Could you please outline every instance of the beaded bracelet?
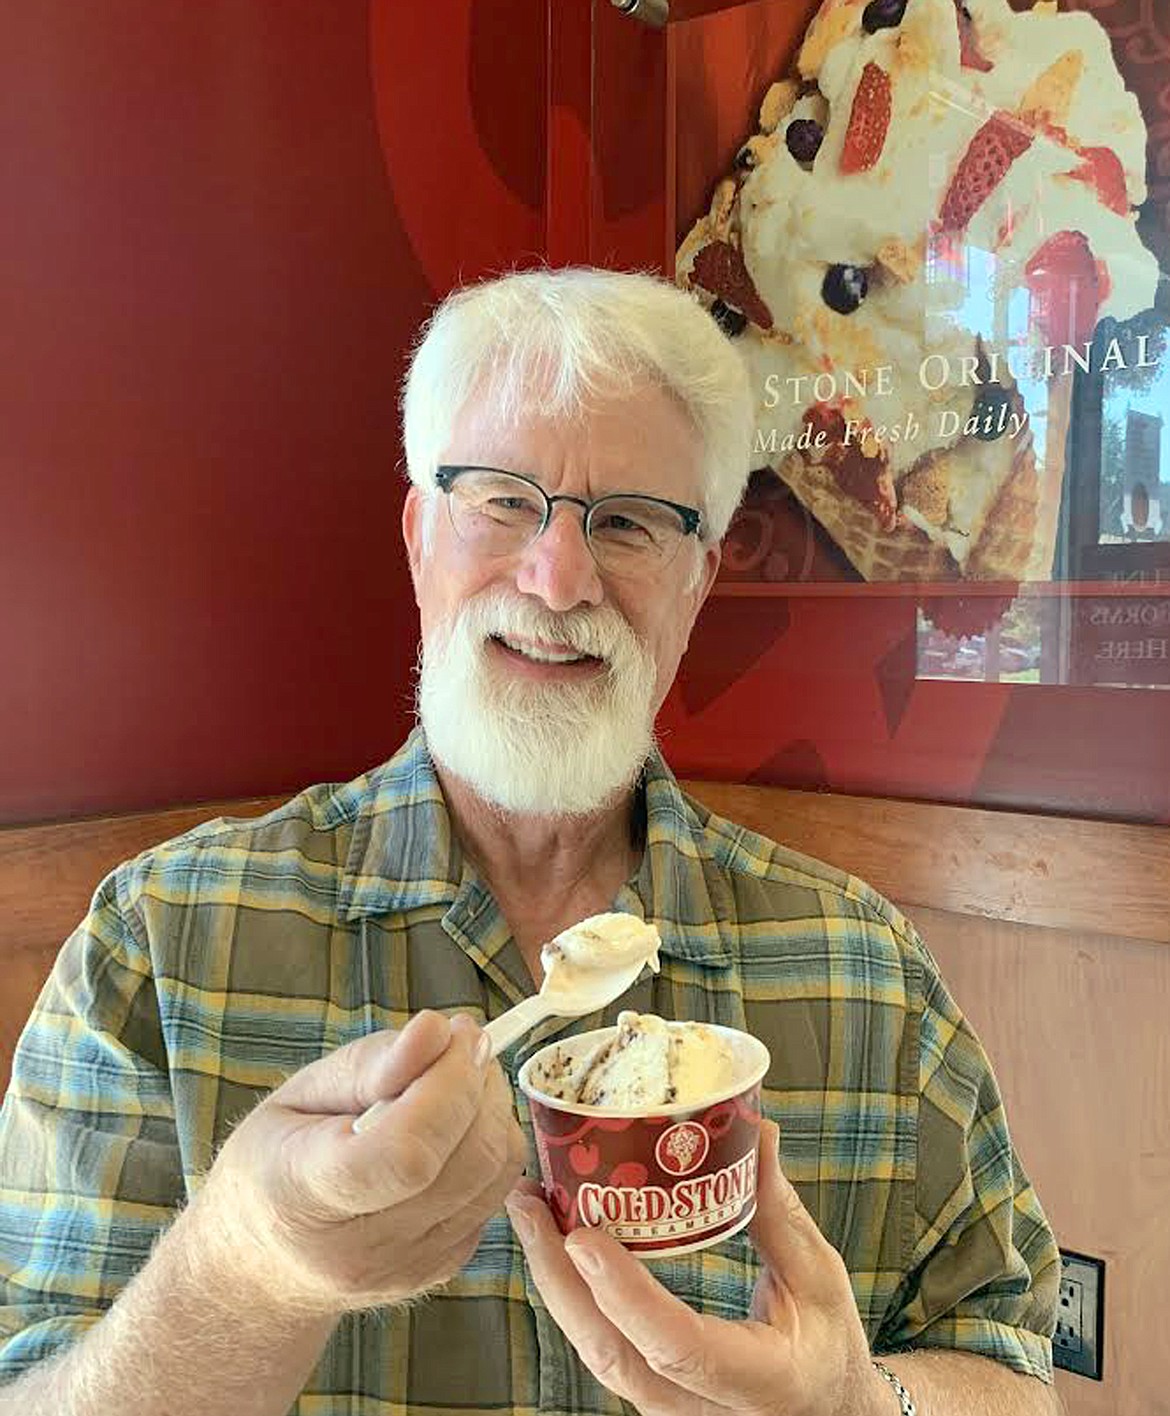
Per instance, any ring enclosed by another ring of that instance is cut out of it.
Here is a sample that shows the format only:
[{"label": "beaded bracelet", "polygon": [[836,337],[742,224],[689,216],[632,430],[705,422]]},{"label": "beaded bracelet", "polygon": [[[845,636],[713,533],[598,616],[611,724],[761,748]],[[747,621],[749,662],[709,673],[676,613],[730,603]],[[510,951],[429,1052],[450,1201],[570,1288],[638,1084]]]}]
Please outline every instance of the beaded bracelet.
[{"label": "beaded bracelet", "polygon": [[892,1387],[899,1400],[900,1416],[917,1416],[917,1409],[908,1391],[898,1377],[882,1363],[876,1359],[871,1359],[873,1367]]}]

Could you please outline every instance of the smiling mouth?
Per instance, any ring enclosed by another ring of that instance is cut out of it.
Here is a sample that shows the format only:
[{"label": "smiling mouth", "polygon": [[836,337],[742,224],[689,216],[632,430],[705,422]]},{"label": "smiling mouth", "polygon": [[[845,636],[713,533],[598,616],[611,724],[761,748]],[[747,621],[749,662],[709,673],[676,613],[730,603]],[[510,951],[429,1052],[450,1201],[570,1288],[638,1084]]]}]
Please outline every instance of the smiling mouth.
[{"label": "smiling mouth", "polygon": [[512,654],[532,662],[553,665],[566,665],[599,664],[603,662],[600,658],[578,651],[567,646],[543,644],[533,641],[500,634],[492,634],[490,640]]}]

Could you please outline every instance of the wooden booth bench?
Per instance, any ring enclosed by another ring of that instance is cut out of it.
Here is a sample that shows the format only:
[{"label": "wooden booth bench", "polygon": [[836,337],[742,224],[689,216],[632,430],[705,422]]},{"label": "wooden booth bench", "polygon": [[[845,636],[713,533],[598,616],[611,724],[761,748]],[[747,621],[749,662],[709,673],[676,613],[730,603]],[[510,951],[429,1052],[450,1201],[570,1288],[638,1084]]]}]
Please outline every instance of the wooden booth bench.
[{"label": "wooden booth bench", "polygon": [[[996,1065],[1019,1152],[1047,1208],[1061,1245],[1107,1260],[1104,1381],[1057,1374],[1070,1416],[1148,1416],[1166,1401],[1161,1369],[1164,1276],[1170,1264],[1170,829],[708,782],[689,782],[686,788],[718,812],[862,877],[899,905],[917,924]],[[0,830],[0,1076],[4,1086],[17,1037],[60,945],[83,915],[96,884],[113,865],[212,816],[254,816],[278,804],[272,797],[108,818]]]}]

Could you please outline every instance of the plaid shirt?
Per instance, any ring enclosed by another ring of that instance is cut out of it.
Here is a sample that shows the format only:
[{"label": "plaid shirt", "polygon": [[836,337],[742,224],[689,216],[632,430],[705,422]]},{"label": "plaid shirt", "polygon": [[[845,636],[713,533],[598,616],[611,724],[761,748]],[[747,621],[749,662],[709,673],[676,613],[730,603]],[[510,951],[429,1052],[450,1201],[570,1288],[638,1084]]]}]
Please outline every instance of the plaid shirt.
[{"label": "plaid shirt", "polygon": [[[530,978],[491,893],[459,850],[420,731],[389,763],[347,785],[314,787],[260,820],[215,820],[116,869],[98,889],[87,917],[65,945],[18,1048],[0,1131],[0,1381],[73,1341],[121,1292],[238,1119],[292,1071],[374,1029],[399,1027],[422,1007],[492,1019],[531,991]],[[744,1028],[763,1040],[773,1056],[763,1104],[781,1128],[782,1164],[823,1231],[844,1257],[873,1349],[932,1346],[984,1354],[1048,1381],[1059,1263],[1053,1237],[1009,1139],[1000,1095],[985,1055],[909,923],[863,883],[717,817],[685,795],[657,755],[645,770],[646,849],[639,874],[621,889],[613,907],[655,920],[662,936],[662,972],[635,985],[619,1006]],[[586,1372],[546,1312],[504,1216],[490,1221],[474,1258],[442,1294],[423,1304],[340,1322],[293,1411],[298,1416],[381,1416],[458,1410],[609,1414],[622,1406]],[[652,1262],[655,1275],[687,1303],[728,1320],[746,1316],[758,1265],[743,1233],[704,1251]],[[558,1027],[550,1022],[502,1056],[508,1076]],[[582,1031],[613,1020],[619,1005],[572,1025]]]}]

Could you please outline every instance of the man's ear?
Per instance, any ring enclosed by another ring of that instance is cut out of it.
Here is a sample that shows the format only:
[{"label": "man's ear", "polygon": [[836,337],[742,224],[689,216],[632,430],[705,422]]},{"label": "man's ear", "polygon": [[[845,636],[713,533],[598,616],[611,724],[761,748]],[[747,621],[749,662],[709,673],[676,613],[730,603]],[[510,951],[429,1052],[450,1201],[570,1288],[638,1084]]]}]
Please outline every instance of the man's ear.
[{"label": "man's ear", "polygon": [[721,543],[715,542],[706,547],[704,554],[704,561],[702,575],[698,585],[695,612],[696,617],[713,587],[721,562],[722,552]]},{"label": "man's ear", "polygon": [[690,637],[699,614],[714,584],[721,561],[721,547],[719,543],[713,543],[703,549],[703,560],[699,570],[699,577],[692,588],[685,592],[693,603],[687,628],[685,644],[689,644]]},{"label": "man's ear", "polygon": [[404,541],[407,551],[409,565],[417,602],[419,570],[422,556],[423,522],[426,512],[424,496],[417,486],[412,483],[407,491],[402,514],[402,528]]}]

